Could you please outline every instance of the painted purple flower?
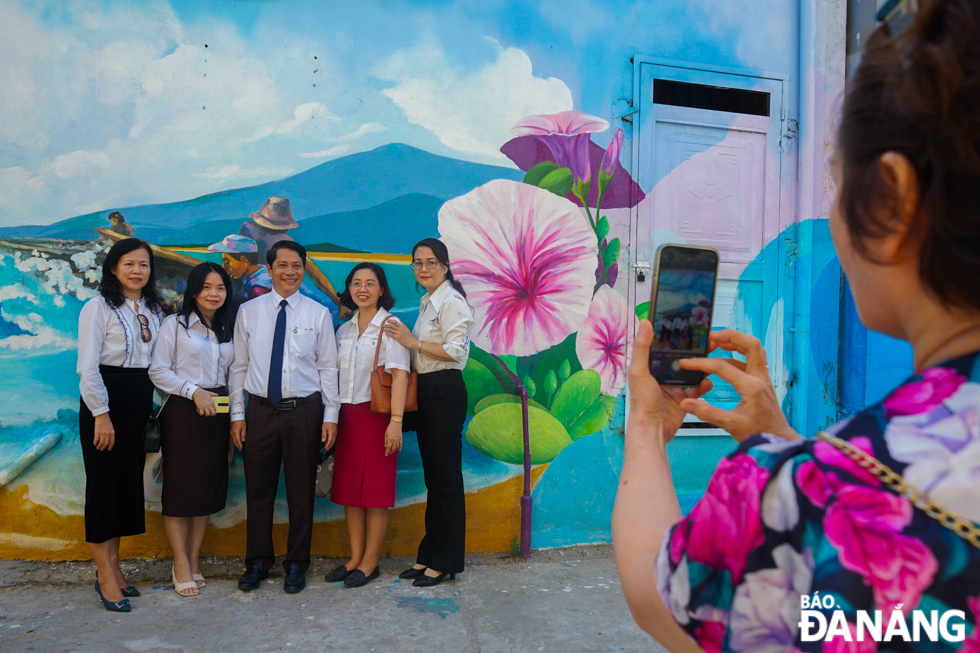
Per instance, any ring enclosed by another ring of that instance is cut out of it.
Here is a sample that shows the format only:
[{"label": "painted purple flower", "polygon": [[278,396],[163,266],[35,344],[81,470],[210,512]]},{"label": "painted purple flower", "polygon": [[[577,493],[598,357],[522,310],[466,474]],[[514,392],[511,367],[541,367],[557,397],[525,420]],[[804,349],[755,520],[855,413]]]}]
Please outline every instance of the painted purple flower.
[{"label": "painted purple flower", "polygon": [[624,139],[624,130],[618,129],[614,134],[612,139],[603,157],[599,172],[610,178],[620,165],[620,154]]},{"label": "painted purple flower", "polygon": [[626,299],[622,294],[607,286],[602,286],[597,291],[588,312],[588,317],[576,336],[576,354],[583,367],[597,371],[601,378],[601,391],[615,397],[626,383],[627,353],[630,344],[628,334],[629,307]]},{"label": "painted purple flower", "polygon": [[958,374],[955,370],[941,367],[934,367],[924,370],[919,376],[919,380],[908,383],[900,387],[884,400],[883,404],[887,417],[925,413],[937,407],[959,387],[966,379]]},{"label": "painted purple flower", "polygon": [[708,323],[708,314],[707,309],[700,305],[695,307],[692,311],[692,315],[696,324],[700,325],[704,325]]},{"label": "painted purple flower", "polygon": [[597,254],[596,238],[577,206],[565,199],[531,185],[504,180],[494,180],[462,196],[446,202],[438,213],[439,231],[450,252],[454,273],[464,285],[474,309],[475,323],[473,341],[476,345],[495,354],[525,356],[544,350],[564,340],[585,323],[595,283],[591,267]]},{"label": "painted purple flower", "polygon": [[558,166],[571,168],[575,182],[588,182],[591,178],[591,168],[589,158],[590,134],[604,131],[609,128],[609,123],[603,119],[570,109],[556,114],[529,116],[515,123],[510,131],[516,136],[534,136],[546,144],[551,151]]}]

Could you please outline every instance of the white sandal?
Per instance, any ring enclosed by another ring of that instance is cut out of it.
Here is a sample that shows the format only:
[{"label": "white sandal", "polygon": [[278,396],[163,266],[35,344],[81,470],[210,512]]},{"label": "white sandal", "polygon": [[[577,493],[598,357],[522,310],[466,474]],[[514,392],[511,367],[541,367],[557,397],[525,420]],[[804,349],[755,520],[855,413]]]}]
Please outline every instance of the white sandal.
[{"label": "white sandal", "polygon": [[192,574],[192,578],[195,582],[199,582],[198,587],[202,588],[206,586],[206,582],[204,576],[200,574]]},{"label": "white sandal", "polygon": [[195,591],[194,593],[188,594],[183,593],[183,590],[192,589],[198,590],[197,583],[194,581],[183,583],[178,582],[176,578],[174,567],[172,567],[172,580],[174,584],[174,591],[183,598],[187,598],[199,595],[199,591]]}]

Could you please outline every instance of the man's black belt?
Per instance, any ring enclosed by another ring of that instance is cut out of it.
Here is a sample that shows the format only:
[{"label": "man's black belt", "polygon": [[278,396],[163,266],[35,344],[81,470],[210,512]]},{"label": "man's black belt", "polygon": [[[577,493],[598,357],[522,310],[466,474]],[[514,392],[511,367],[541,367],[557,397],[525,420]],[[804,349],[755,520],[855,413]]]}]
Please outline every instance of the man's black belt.
[{"label": "man's black belt", "polygon": [[255,397],[261,405],[274,408],[281,411],[291,410],[311,403],[320,401],[320,393],[318,392],[302,398],[295,398],[283,399],[274,404],[264,397]]}]

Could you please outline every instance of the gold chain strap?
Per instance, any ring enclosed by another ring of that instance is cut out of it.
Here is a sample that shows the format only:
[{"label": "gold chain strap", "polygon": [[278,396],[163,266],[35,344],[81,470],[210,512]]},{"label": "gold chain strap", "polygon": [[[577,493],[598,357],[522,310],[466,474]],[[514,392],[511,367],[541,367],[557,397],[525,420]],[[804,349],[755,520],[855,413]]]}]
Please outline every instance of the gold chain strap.
[{"label": "gold chain strap", "polygon": [[816,437],[832,445],[874,475],[895,493],[906,498],[932,518],[976,547],[980,549],[980,528],[970,521],[945,508],[940,504],[921,492],[888,467],[872,456],[854,446],[849,442],[820,431]]}]

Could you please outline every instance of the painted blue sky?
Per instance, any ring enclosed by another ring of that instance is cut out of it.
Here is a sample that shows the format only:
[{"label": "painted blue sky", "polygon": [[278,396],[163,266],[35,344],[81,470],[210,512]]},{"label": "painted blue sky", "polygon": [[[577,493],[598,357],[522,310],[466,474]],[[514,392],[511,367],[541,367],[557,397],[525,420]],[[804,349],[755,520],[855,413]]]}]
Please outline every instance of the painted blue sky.
[{"label": "painted blue sky", "polygon": [[[632,90],[630,55],[645,54],[689,61],[790,71],[796,64],[791,56],[777,62],[773,52],[795,53],[795,2],[767,0],[751,11],[733,10],[724,0],[664,0],[604,2],[578,0],[421,2],[366,0],[354,3],[289,0],[130,2],[0,0],[0,88],[0,226],[49,223],[82,213],[135,204],[174,201],[280,178],[337,157],[399,141],[445,156],[511,167],[499,151],[514,121],[527,115],[574,108],[611,120],[624,111]],[[595,136],[600,144],[608,142],[611,131]]]}]

